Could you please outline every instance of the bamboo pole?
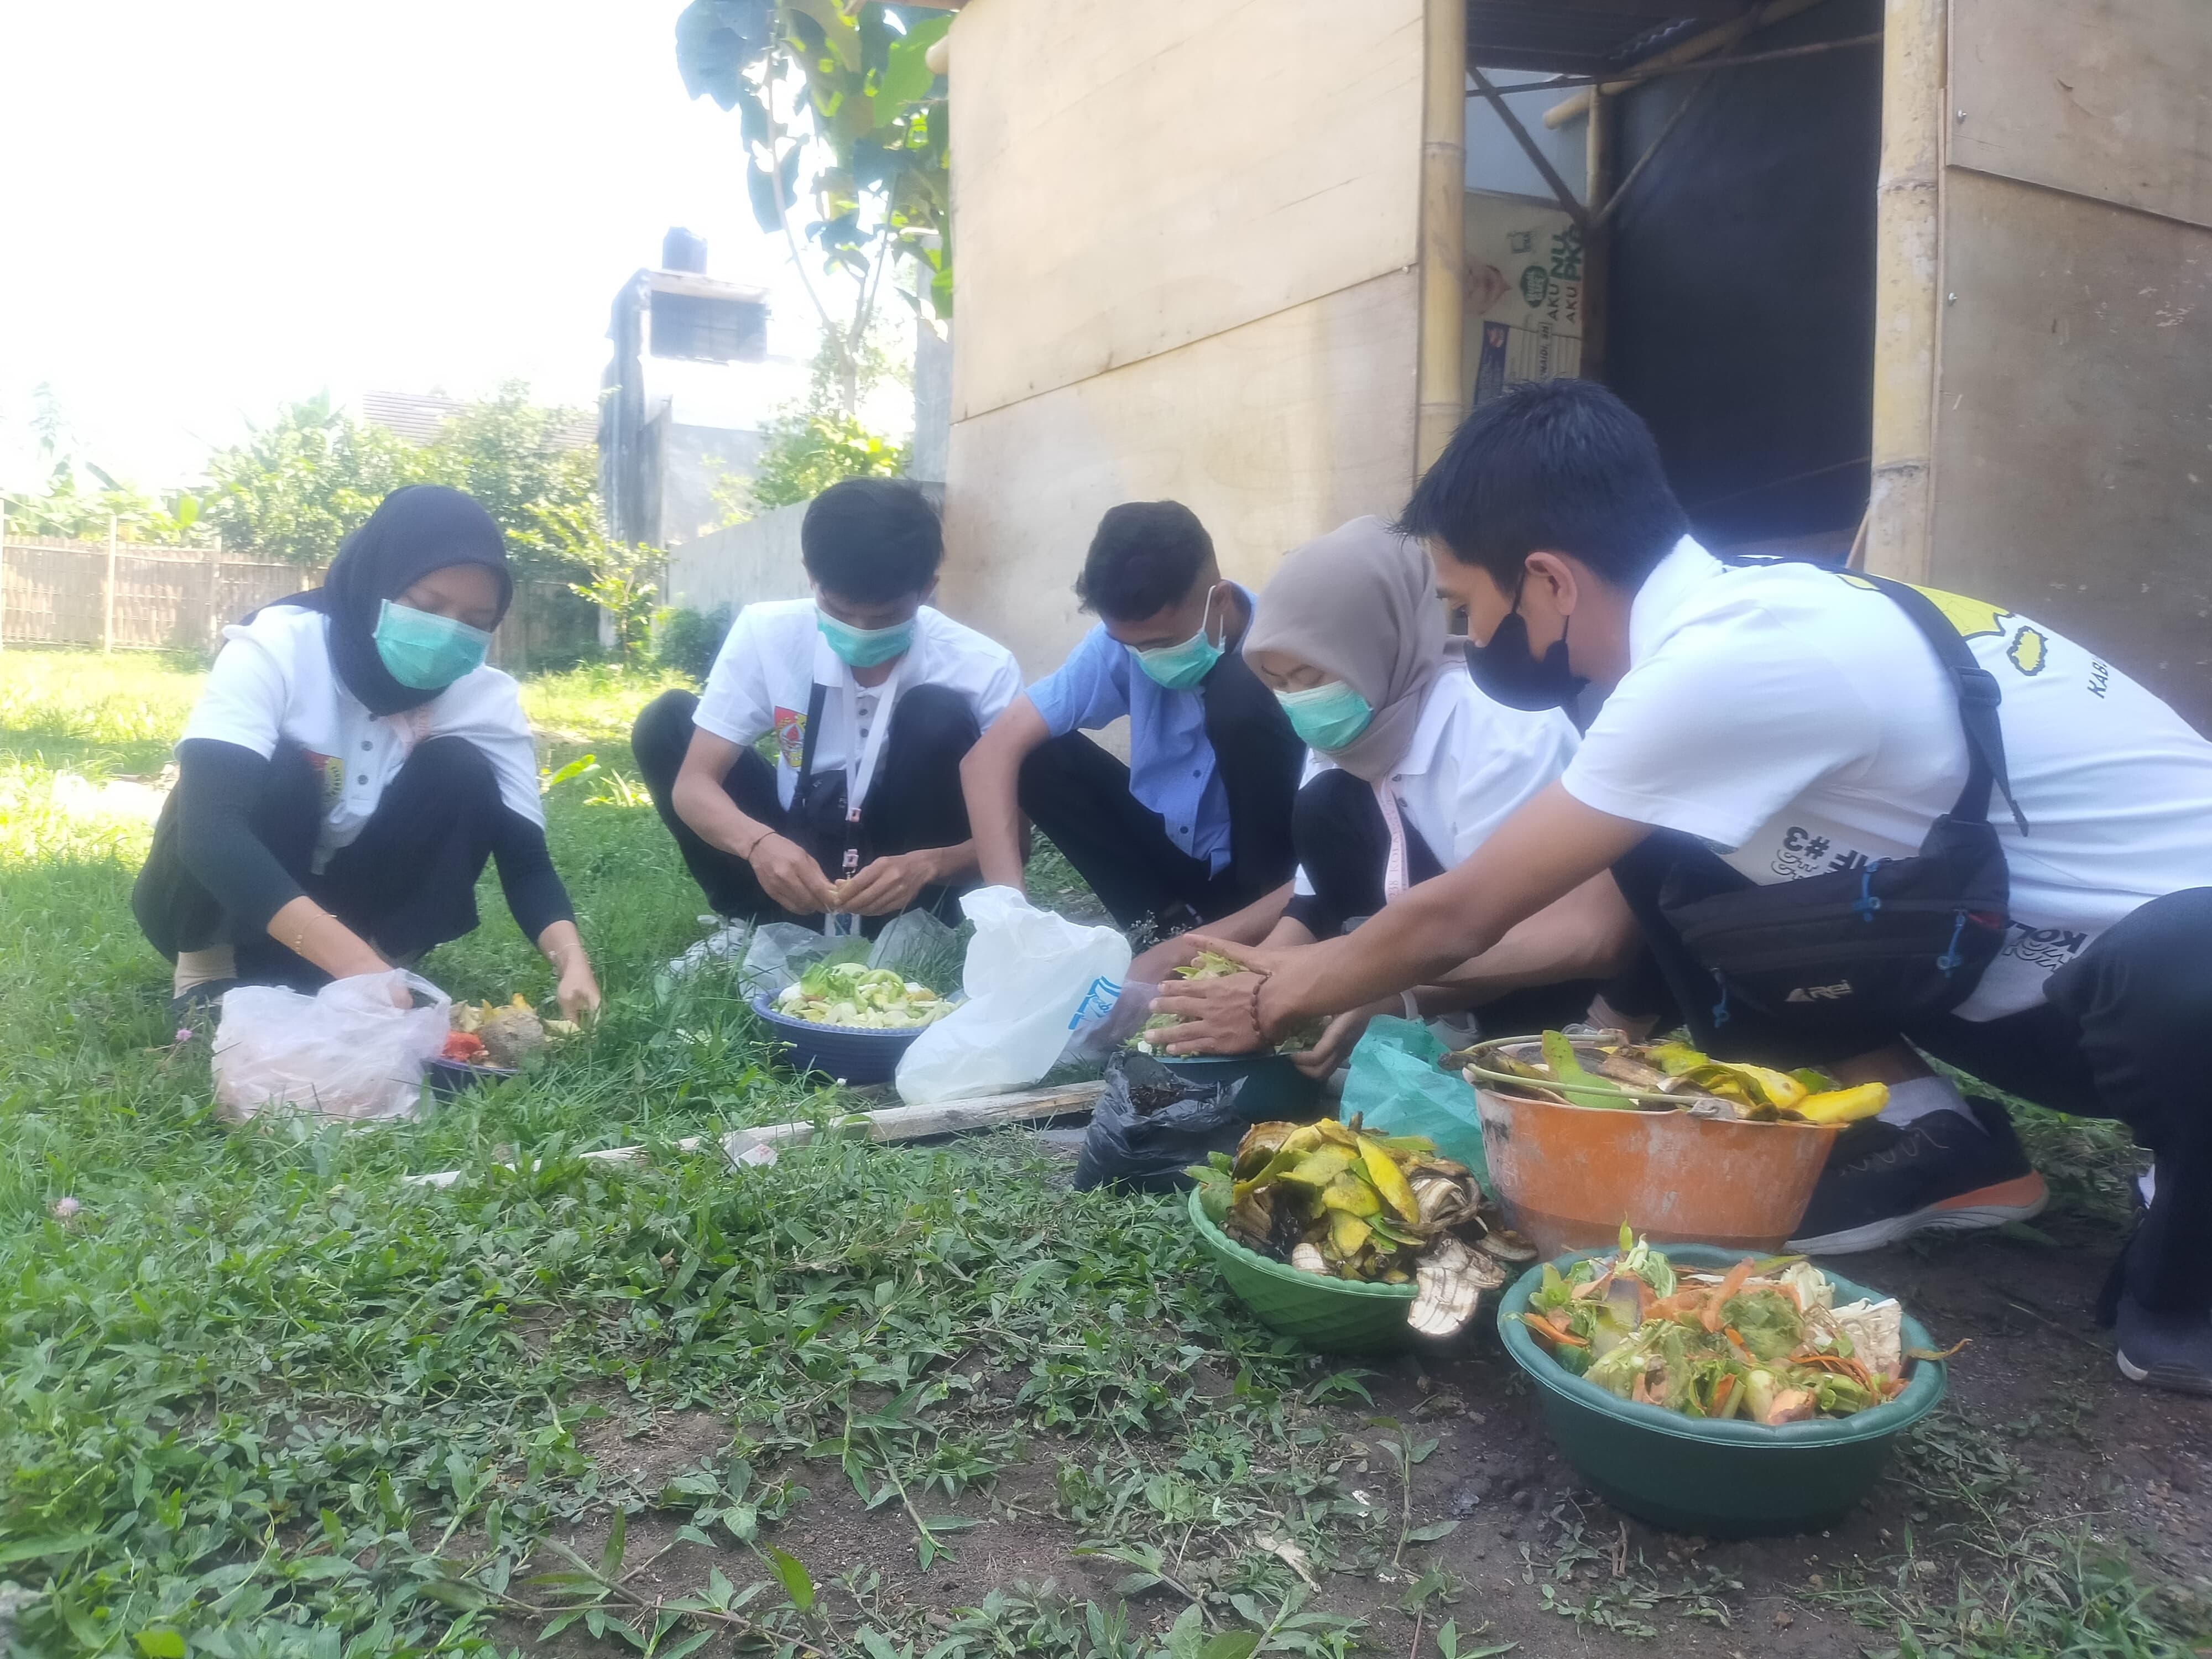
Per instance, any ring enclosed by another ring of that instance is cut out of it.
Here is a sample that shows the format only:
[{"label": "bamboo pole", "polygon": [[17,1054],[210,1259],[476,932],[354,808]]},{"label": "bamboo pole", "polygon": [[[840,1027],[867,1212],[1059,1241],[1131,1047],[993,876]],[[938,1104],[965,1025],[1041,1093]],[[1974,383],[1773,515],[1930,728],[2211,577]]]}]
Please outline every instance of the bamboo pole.
[{"label": "bamboo pole", "polygon": [[1425,9],[1423,139],[1420,188],[1419,349],[1414,467],[1416,478],[1436,459],[1464,414],[1463,339],[1465,323],[1465,112],[1467,83],[1466,15],[1462,0],[1426,0]]},{"label": "bamboo pole", "polygon": [[113,647],[114,606],[118,556],[118,523],[116,515],[111,512],[102,587],[103,619],[102,623],[102,651],[112,653]]},{"label": "bamboo pole", "polygon": [[[1606,366],[1605,327],[1608,305],[1611,246],[1610,223],[1602,216],[1585,231],[1580,376],[1602,381]],[[1591,203],[1607,202],[1612,195],[1619,125],[1619,100],[1613,97],[1598,97],[1592,101],[1586,135],[1584,201]]]},{"label": "bamboo pole", "polygon": [[1934,442],[1941,307],[1940,191],[1945,98],[1944,37],[1946,0],[1887,0],[1883,64],[1881,141],[1878,179],[1870,496],[1864,533],[1864,568],[1876,574],[1922,583],[1930,579]]}]

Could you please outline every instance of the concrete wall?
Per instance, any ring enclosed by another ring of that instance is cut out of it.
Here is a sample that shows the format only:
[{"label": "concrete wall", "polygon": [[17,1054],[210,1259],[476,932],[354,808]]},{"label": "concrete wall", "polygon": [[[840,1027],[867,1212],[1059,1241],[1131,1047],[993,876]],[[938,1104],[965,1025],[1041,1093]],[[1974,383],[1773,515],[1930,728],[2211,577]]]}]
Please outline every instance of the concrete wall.
[{"label": "concrete wall", "polygon": [[770,510],[740,525],[718,530],[671,550],[669,556],[667,603],[679,607],[708,611],[726,604],[733,611],[755,600],[803,598],[811,591],[801,563],[799,531],[807,504],[799,503]]},{"label": "concrete wall", "polygon": [[659,471],[658,523],[660,545],[672,547],[695,541],[719,526],[727,509],[714,497],[726,477],[749,477],[754,474],[766,441],[757,430],[701,426],[674,422],[665,415],[656,423]]}]

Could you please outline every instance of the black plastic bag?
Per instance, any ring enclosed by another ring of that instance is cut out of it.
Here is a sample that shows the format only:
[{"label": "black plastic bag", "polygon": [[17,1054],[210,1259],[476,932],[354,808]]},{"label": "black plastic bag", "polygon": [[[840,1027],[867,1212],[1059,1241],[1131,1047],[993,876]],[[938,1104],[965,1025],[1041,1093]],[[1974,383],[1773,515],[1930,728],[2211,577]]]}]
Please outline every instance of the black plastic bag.
[{"label": "black plastic bag", "polygon": [[1191,1184],[1182,1171],[1190,1164],[1204,1163],[1212,1151],[1233,1152],[1249,1124],[1239,1104],[1243,1079],[1218,1086],[1192,1085],[1156,1059],[1124,1049],[1108,1058],[1105,1091],[1095,1108],[1073,1181],[1078,1190],[1108,1185],[1143,1192],[1171,1192]]}]

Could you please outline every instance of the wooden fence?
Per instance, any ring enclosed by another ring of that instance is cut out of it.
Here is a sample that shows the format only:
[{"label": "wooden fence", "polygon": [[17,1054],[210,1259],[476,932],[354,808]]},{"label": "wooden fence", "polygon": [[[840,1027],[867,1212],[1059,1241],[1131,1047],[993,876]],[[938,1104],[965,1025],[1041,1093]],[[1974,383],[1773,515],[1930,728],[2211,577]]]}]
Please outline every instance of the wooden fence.
[{"label": "wooden fence", "polygon": [[[214,550],[10,537],[0,547],[0,646],[87,646],[103,649],[211,652],[220,644],[222,629],[258,606],[313,586],[320,579],[317,568]],[[491,659],[513,672],[568,665],[597,651],[598,607],[575,595],[558,579],[529,578],[518,581],[515,603],[495,638]]]}]

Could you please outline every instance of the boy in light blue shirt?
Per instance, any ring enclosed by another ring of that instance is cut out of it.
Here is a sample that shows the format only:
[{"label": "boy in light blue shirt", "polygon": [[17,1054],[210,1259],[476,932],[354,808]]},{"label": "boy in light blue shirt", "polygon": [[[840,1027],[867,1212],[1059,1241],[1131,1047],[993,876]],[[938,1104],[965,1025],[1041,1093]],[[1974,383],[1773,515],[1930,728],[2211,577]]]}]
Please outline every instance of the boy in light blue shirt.
[{"label": "boy in light blue shirt", "polygon": [[[1305,755],[1278,702],[1244,664],[1237,650],[1253,617],[1252,595],[1221,575],[1210,537],[1194,514],[1176,501],[1124,503],[1104,514],[1076,586],[1079,598],[1100,619],[1058,671],[1030,687],[980,740],[961,769],[979,862],[987,883],[1021,885],[1024,817],[1052,839],[1124,927],[1148,922],[1163,935],[1204,921],[1212,932],[1261,939],[1279,918],[1293,870],[1289,819]],[[1127,765],[1086,736],[1126,715],[1130,722]],[[1188,957],[1171,947],[1132,968],[1136,979]]]}]

